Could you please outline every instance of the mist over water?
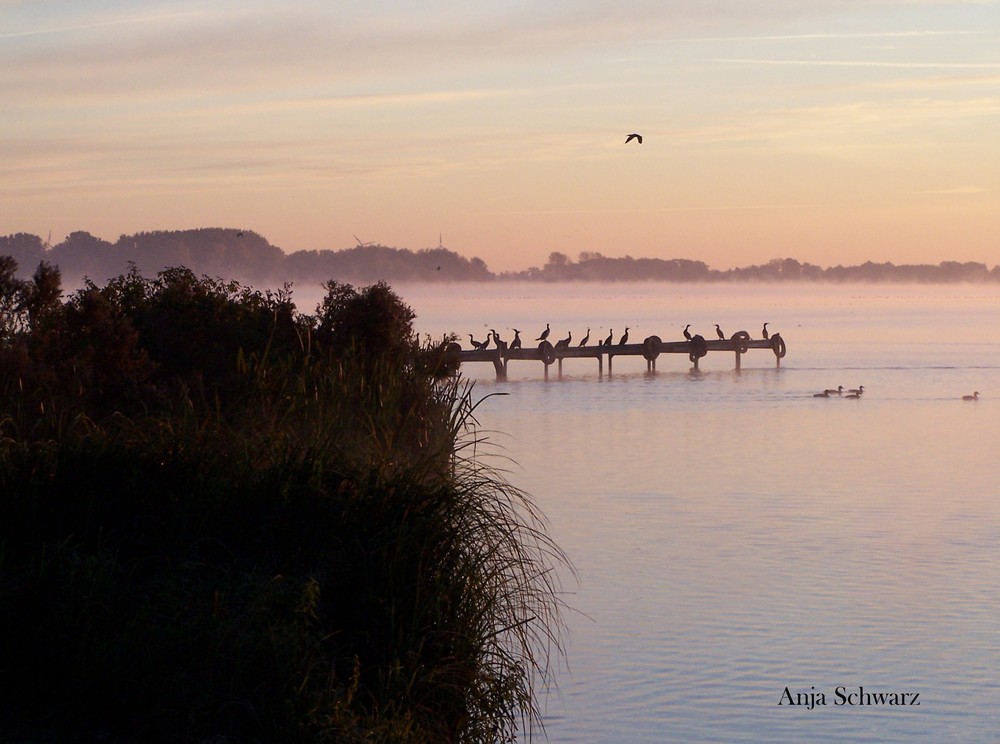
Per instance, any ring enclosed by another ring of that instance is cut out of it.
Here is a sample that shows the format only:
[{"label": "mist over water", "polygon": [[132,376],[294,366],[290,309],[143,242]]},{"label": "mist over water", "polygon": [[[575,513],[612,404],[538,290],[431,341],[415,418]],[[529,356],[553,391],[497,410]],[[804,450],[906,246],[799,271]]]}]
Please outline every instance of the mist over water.
[{"label": "mist over water", "polygon": [[[570,359],[545,382],[540,362],[511,362],[509,383],[496,382],[491,364],[466,365],[480,395],[504,392],[483,402],[477,415],[510,481],[531,493],[550,519],[552,534],[575,562],[580,582],[565,578],[571,635],[557,693],[546,700],[547,733],[553,742],[792,742],[993,740],[1000,728],[1000,459],[1000,288],[985,286],[554,285],[395,288],[417,313],[416,329],[434,336],[451,331],[483,337],[493,327],[508,341],[518,326],[526,345],[550,322],[553,337],[619,335],[627,324],[634,342],[652,334],[678,340],[686,323],[710,339],[718,322],[728,336],[742,328],[758,339],[763,321],[786,339],[788,351],[779,368],[771,351],[751,349],[736,372],[732,353],[708,354],[695,372],[685,355],[661,355],[652,375],[641,358],[617,358],[613,375],[598,376],[596,360]],[[919,692],[920,706],[834,706],[839,685],[850,691]],[[786,686],[795,693],[824,693],[827,706],[778,706]],[[812,398],[814,392],[837,386],[866,388],[861,400]],[[983,395],[975,404],[960,399],[976,389]]]}]

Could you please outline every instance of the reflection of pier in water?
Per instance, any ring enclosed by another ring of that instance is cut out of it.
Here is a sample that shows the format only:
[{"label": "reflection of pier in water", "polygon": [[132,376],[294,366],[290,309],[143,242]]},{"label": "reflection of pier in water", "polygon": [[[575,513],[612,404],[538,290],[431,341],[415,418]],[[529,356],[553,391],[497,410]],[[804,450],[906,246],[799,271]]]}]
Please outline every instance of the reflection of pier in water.
[{"label": "reflection of pier in water", "polygon": [[708,340],[697,334],[690,340],[665,342],[656,336],[650,336],[640,343],[620,345],[596,345],[580,347],[555,347],[545,340],[536,348],[525,348],[513,349],[495,347],[490,349],[462,350],[458,344],[453,344],[449,352],[457,355],[460,363],[493,362],[498,380],[506,380],[508,363],[513,360],[538,361],[543,362],[546,380],[550,365],[556,363],[561,376],[563,359],[592,358],[597,360],[599,374],[603,376],[603,360],[607,356],[609,376],[612,372],[613,357],[618,356],[643,356],[647,362],[647,370],[656,370],[656,360],[660,354],[686,354],[696,370],[699,365],[699,360],[710,352],[729,352],[735,354],[735,368],[741,369],[741,356],[752,349],[765,349],[773,352],[778,367],[787,350],[780,334],[774,334],[768,339],[753,340],[746,331],[739,331],[728,339]]}]

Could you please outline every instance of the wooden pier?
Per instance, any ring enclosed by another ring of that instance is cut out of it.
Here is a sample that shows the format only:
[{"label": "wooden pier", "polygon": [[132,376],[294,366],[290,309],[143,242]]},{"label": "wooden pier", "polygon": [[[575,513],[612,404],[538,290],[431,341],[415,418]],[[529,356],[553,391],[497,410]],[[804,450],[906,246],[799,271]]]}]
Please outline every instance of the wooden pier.
[{"label": "wooden pier", "polygon": [[597,360],[599,375],[603,375],[604,358],[607,357],[608,375],[612,374],[613,359],[617,356],[641,356],[646,359],[648,371],[656,370],[656,361],[660,354],[686,354],[696,370],[699,365],[699,360],[710,352],[729,352],[735,354],[735,369],[741,369],[741,356],[752,349],[765,349],[773,352],[778,367],[786,352],[785,342],[779,334],[774,334],[768,339],[751,339],[747,331],[739,331],[728,339],[708,340],[699,335],[693,336],[691,340],[664,342],[657,336],[651,336],[638,343],[619,345],[597,345],[578,347],[555,347],[546,340],[536,347],[512,349],[501,347],[473,350],[462,350],[458,344],[453,344],[449,349],[449,354],[457,354],[459,363],[488,362],[493,363],[498,381],[506,380],[508,365],[511,360],[538,361],[543,363],[546,380],[551,365],[556,364],[561,377],[563,359],[593,358]]}]

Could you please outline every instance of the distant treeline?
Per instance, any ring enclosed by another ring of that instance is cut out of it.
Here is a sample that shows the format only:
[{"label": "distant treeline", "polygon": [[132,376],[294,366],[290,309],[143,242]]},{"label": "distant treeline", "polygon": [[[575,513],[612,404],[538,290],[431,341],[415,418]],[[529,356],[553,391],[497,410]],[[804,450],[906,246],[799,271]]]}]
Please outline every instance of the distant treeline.
[{"label": "distant treeline", "polygon": [[64,281],[77,283],[83,276],[100,283],[120,274],[131,266],[150,274],[182,265],[202,275],[229,276],[256,283],[317,283],[332,277],[352,282],[463,281],[665,281],[688,282],[763,281],[908,282],[940,283],[1000,281],[1000,265],[990,269],[984,263],[947,261],[936,264],[902,264],[866,262],[855,266],[822,267],[790,258],[777,258],[763,264],[724,270],[711,269],[705,262],[687,259],[608,257],[596,252],[581,252],[575,262],[562,252],[552,252],[542,267],[531,267],[522,271],[493,273],[479,257],[469,259],[441,246],[416,251],[366,243],[342,250],[304,250],[287,254],[255,232],[224,228],[207,228],[190,230],[145,232],[122,236],[114,244],[82,231],[72,232],[64,241],[52,247],[38,236],[24,233],[0,237],[0,254],[15,258],[25,279],[42,260],[59,267]]}]

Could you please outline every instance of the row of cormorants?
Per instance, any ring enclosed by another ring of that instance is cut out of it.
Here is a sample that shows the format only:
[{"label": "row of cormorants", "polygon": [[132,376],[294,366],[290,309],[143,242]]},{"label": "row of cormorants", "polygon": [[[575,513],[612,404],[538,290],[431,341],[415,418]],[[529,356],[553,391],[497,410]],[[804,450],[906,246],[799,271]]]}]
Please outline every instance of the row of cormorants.
[{"label": "row of cormorants", "polygon": [[[491,329],[485,340],[480,342],[476,340],[473,334],[469,334],[470,342],[475,350],[487,349],[492,341],[497,348],[506,349],[521,349],[522,345],[519,329],[513,328],[514,338],[509,344],[500,338],[499,334],[495,329]],[[568,348],[572,342],[572,331],[564,338],[554,344],[554,348]],[[548,341],[551,331],[550,324],[546,322],[546,327],[534,341],[540,342]],[[604,340],[598,342],[598,346],[609,347],[614,344],[614,333],[612,329]],[[617,346],[623,346],[628,343],[630,327],[626,327],[624,332],[617,342]],[[578,342],[577,347],[583,347],[589,343],[591,330],[588,326],[585,336]],[[687,324],[681,333],[687,341],[694,338],[689,330],[692,324]],[[771,337],[767,327],[770,323],[764,323],[761,334],[762,338],[767,340]],[[727,339],[719,324],[715,324],[716,334],[721,341]]]}]

